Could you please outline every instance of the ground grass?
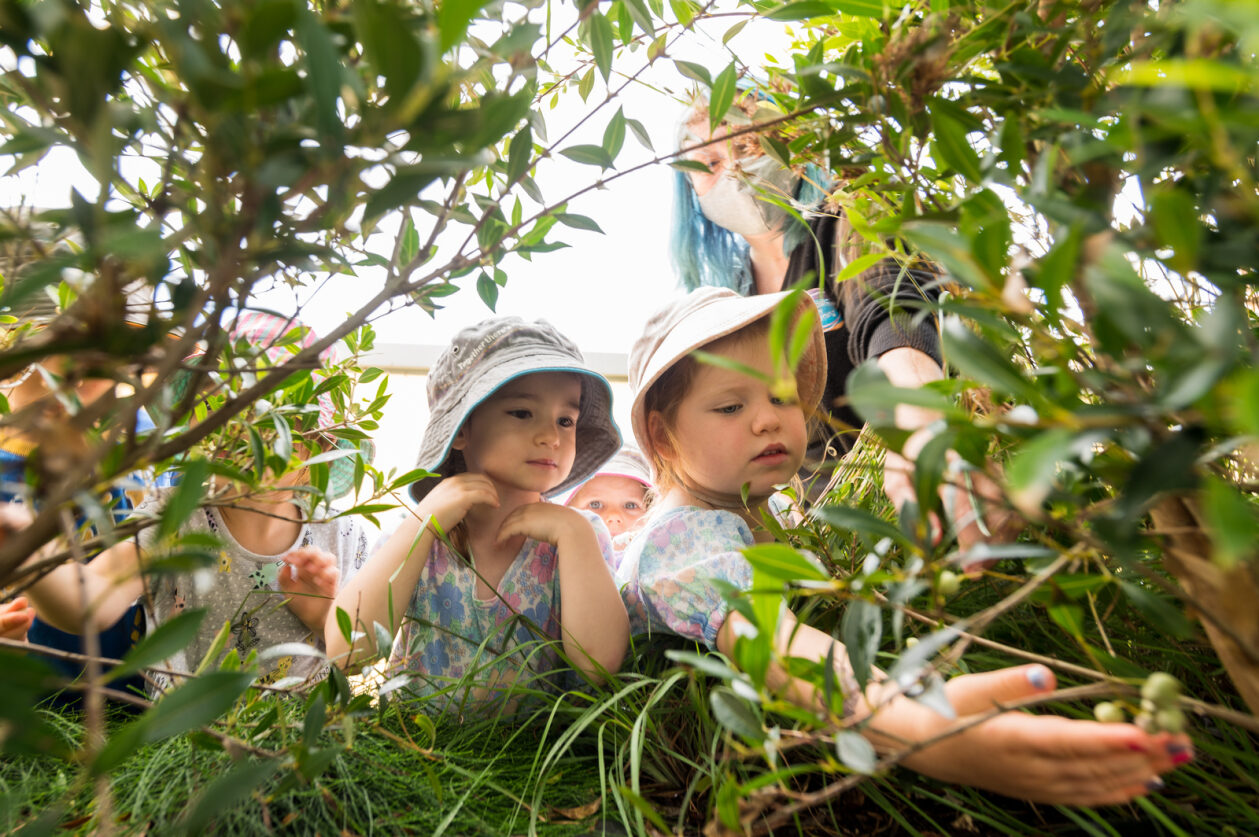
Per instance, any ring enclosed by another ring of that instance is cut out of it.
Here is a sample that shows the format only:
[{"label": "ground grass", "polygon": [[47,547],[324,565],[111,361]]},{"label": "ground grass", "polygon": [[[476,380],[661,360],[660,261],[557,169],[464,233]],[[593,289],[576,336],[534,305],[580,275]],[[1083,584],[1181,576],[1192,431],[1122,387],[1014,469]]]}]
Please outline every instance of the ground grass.
[{"label": "ground grass", "polygon": [[[673,665],[664,651],[681,646],[657,640],[635,646],[628,672],[603,689],[536,697],[515,717],[426,718],[418,705],[390,702],[387,711],[370,707],[349,720],[335,713],[306,733],[307,703],[273,698],[233,714],[220,728],[245,740],[271,704],[279,705],[278,721],[260,743],[289,755],[274,763],[259,763],[195,733],[148,745],[110,774],[114,822],[123,833],[539,835],[702,833],[726,793],[752,790],[772,774],[767,764],[716,723],[709,697],[719,681]],[[1190,715],[1197,759],[1167,776],[1167,788],[1133,804],[1100,810],[1035,806],[957,786],[947,786],[902,770],[871,779],[774,831],[780,834],[1041,835],[1259,835],[1259,738],[1236,725],[1205,714]],[[1186,695],[1213,706],[1246,711],[1201,632],[1176,640],[1156,628],[1111,586],[1073,634],[1051,618],[1042,600],[1025,602],[987,628],[986,638],[1068,664],[1139,678],[1151,670],[1169,671],[1184,683]],[[74,761],[47,755],[9,755],[0,760],[0,833],[88,833],[96,828],[94,795]],[[968,583],[947,608],[957,617],[980,612],[1010,594],[1025,577],[1021,565],[1005,564],[981,581]],[[828,751],[808,747],[783,753],[779,765],[793,774],[783,781],[791,793],[815,791],[841,777]],[[863,475],[875,471],[869,459],[840,480],[843,501],[869,503],[878,486]],[[79,717],[42,709],[55,735],[72,751],[84,740]],[[962,670],[984,670],[1023,661],[1007,653],[973,645],[962,660]],[[862,551],[825,532],[836,575]],[[843,614],[843,602],[829,601],[809,611],[809,620],[828,630]],[[1061,715],[1090,717],[1090,704],[1050,706]],[[886,663],[898,650],[888,631],[883,650]],[[790,731],[792,719],[770,716],[768,721]],[[1089,682],[1060,671],[1061,685]],[[1046,593],[1053,602],[1063,595],[1051,583]]]},{"label": "ground grass", "polygon": [[[209,805],[210,817],[195,830],[229,834],[611,834],[660,832],[634,803],[643,799],[671,832],[699,833],[712,814],[714,788],[731,777],[750,783],[767,772],[762,760],[737,758],[732,741],[712,720],[706,698],[714,682],[693,673],[667,668],[658,644],[641,650],[643,674],[621,678],[618,690],[553,698],[520,717],[441,722],[433,729],[402,708],[360,716],[348,746],[345,723],[334,723],[318,738],[319,747],[341,747],[323,772],[308,781],[288,766],[271,769],[229,805]],[[775,832],[787,834],[1259,834],[1259,740],[1232,725],[1201,716],[1192,723],[1198,760],[1172,774],[1164,791],[1131,805],[1096,811],[1033,806],[959,787],[946,786],[901,770],[869,781]],[[168,834],[188,831],[188,811],[196,809],[206,788],[233,768],[233,757],[196,736],[181,736],[146,747],[110,776],[117,827],[128,833]],[[89,787],[76,786],[76,765],[59,757],[7,756],[0,765],[0,831],[38,826],[41,813],[60,833],[93,831],[93,797]],[[1211,703],[1238,706],[1207,645],[1160,640],[1139,624],[1112,619],[1108,627],[1112,644],[1129,643],[1185,681],[1187,693]],[[992,635],[1070,661],[1086,658],[1038,608],[1028,606],[1001,623]],[[49,711],[45,713],[69,747],[83,740],[78,717]],[[815,790],[834,776],[811,770],[794,781],[795,791]],[[968,664],[980,668],[1009,662],[1002,655],[980,649],[967,656]],[[294,730],[301,730],[305,704],[289,700],[283,713]],[[823,761],[808,751],[791,755],[802,766]],[[1087,715],[1089,706],[1055,707],[1065,714]],[[976,599],[999,595],[998,590],[973,592]]]}]

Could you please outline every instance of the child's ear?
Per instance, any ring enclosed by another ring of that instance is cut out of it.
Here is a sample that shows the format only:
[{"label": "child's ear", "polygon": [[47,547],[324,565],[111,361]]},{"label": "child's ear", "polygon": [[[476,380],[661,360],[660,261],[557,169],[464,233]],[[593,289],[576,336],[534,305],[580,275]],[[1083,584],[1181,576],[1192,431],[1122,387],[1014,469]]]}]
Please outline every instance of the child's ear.
[{"label": "child's ear", "polygon": [[466,446],[467,441],[466,436],[465,426],[460,427],[451,443],[451,449],[462,451]]},{"label": "child's ear", "polygon": [[658,411],[652,411],[647,416],[648,434],[654,448],[658,455],[667,460],[672,460],[675,456],[669,433],[667,432],[662,414]]}]

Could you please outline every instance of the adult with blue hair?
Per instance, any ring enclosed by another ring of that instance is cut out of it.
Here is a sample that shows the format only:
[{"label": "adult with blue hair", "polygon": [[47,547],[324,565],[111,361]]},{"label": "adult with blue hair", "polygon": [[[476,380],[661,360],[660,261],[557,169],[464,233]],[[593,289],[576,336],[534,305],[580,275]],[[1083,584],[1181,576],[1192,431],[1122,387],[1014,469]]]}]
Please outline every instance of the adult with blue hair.
[{"label": "adult with blue hair", "polygon": [[[894,385],[912,389],[943,377],[938,328],[931,311],[941,277],[932,265],[910,257],[890,257],[841,282],[835,278],[861,254],[861,240],[839,209],[825,208],[825,176],[814,165],[797,172],[765,153],[756,131],[742,130],[782,114],[751,91],[741,93],[713,131],[707,101],[699,97],[684,115],[678,143],[686,159],[704,164],[709,171],[678,171],[675,183],[675,211],[671,253],[681,284],[688,290],[706,286],[730,288],[744,295],[773,293],[804,284],[818,306],[824,330],[828,372],[822,404],[833,421],[821,423],[811,439],[805,470],[816,496],[826,481],[816,478],[825,464],[849,452],[863,423],[844,398],[848,376],[860,364],[872,358]],[[903,403],[895,409],[898,426],[914,431],[900,452],[888,450],[884,465],[884,491],[896,506],[915,498],[912,461],[932,435],[931,425],[939,416],[933,411]],[[986,527],[1008,522],[1010,516],[994,502],[1001,496],[991,481],[976,473],[972,481],[973,489],[990,502],[983,518],[974,513],[968,493],[945,486],[945,508],[953,519],[960,548],[965,550],[994,531]]]}]

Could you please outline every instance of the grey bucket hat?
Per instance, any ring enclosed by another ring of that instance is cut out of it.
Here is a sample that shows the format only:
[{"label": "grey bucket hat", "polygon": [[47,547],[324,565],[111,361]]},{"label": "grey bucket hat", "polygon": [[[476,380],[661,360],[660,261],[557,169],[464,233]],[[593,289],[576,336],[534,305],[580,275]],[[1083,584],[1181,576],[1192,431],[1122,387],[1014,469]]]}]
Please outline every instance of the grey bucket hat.
[{"label": "grey bucket hat", "polygon": [[416,466],[438,475],[412,483],[409,493],[418,502],[442,479],[463,471],[461,459],[450,450],[455,437],[475,408],[508,382],[525,375],[543,372],[570,372],[579,375],[582,388],[574,464],[566,479],[547,493],[553,495],[579,484],[612,456],[621,445],[621,435],[611,416],[611,388],[606,378],[588,367],[578,347],[545,320],[529,321],[514,316],[490,318],[460,331],[437,359],[428,375],[427,390],[430,418],[424,433]]}]

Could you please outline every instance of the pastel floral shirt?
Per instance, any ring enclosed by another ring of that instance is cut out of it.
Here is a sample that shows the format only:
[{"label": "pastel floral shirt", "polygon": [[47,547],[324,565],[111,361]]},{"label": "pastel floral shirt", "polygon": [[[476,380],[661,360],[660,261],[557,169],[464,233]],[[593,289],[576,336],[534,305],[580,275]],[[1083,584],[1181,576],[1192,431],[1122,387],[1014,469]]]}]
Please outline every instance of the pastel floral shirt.
[{"label": "pastel floral shirt", "polygon": [[630,617],[631,634],[664,632],[700,641],[713,648],[730,607],[715,581],[722,581],[744,591],[751,588],[752,570],[741,551],[755,542],[747,523],[733,512],[679,506],[650,519],[623,554],[615,575]]},{"label": "pastel floral shirt", "polygon": [[[517,681],[528,688],[546,688],[549,674],[561,664],[553,640],[561,639],[561,606],[557,549],[551,544],[528,539],[508,568],[491,599],[481,599],[476,596],[477,576],[472,565],[439,541],[433,547],[411,600],[389,664],[394,674],[408,674],[412,679],[407,691],[428,697],[442,692],[449,701],[478,705],[493,703]],[[611,538],[602,520],[592,513],[578,510],[593,526],[604,561],[611,567],[613,556]]]}]

